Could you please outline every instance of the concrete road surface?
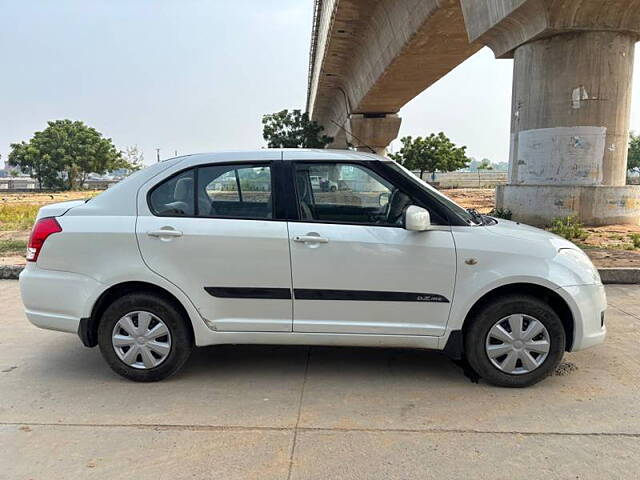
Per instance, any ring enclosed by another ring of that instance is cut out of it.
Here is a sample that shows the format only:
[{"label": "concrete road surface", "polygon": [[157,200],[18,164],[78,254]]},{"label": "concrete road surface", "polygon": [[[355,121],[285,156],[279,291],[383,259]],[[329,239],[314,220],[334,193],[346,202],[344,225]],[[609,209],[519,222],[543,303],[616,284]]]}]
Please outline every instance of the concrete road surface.
[{"label": "concrete road surface", "polygon": [[471,478],[478,479],[574,479],[637,478],[640,470],[640,286],[608,286],[610,306],[606,317],[610,333],[606,345],[564,357],[578,369],[550,378],[530,389],[512,390],[471,383],[454,364],[441,355],[432,352],[345,348],[234,346],[199,348],[179,376],[157,384],[135,384],[115,376],[101,359],[98,349],[85,349],[75,336],[40,330],[28,324],[22,312],[16,281],[1,281],[0,290],[0,479],[83,479],[106,478],[155,479],[387,479]]}]

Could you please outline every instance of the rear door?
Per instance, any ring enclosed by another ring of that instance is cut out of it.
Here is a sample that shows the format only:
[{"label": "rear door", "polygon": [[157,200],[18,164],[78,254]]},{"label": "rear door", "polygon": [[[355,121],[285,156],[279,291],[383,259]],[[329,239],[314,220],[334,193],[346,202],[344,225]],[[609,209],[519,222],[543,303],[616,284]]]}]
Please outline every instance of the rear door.
[{"label": "rear door", "polygon": [[275,172],[281,162],[258,162],[247,161],[197,166],[178,172],[139,194],[139,214],[136,231],[142,255],[148,267],[176,285],[189,296],[210,326],[221,331],[263,331],[284,332],[292,330],[291,278],[287,226],[286,221],[275,218],[274,197]]}]

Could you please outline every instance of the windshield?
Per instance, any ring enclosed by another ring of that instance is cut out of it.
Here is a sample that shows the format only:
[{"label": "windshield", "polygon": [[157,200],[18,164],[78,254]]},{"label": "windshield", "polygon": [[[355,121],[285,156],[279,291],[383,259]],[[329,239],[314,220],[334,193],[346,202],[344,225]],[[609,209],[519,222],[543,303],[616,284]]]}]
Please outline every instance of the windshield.
[{"label": "windshield", "polygon": [[403,166],[394,161],[386,162],[387,166],[388,165],[396,171],[415,183],[417,183],[422,187],[428,190],[435,195],[438,200],[469,224],[480,224],[482,220],[478,220],[474,214],[459,205],[444,195],[435,188],[423,180],[419,178]]}]

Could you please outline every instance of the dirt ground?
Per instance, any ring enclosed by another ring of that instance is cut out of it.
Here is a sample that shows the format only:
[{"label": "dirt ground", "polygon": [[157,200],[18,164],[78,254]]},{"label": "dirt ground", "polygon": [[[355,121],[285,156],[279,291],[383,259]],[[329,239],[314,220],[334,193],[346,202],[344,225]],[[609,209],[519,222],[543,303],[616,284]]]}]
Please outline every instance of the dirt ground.
[{"label": "dirt ground", "polygon": [[[587,253],[598,267],[640,267],[640,249],[634,249],[630,238],[630,234],[640,234],[640,226],[626,225],[612,225],[603,227],[584,227],[589,234],[585,241],[578,243]],[[79,191],[78,192],[44,193],[24,193],[0,194],[0,205],[39,205],[91,197],[100,192]],[[464,188],[460,189],[444,189],[442,192],[465,208],[474,208],[483,213],[488,213],[494,208],[495,192],[494,188]],[[28,240],[29,231],[0,231],[0,240]],[[24,264],[24,256],[16,253],[0,257],[0,265]]]},{"label": "dirt ground", "polygon": [[443,189],[441,192],[465,208],[472,208],[476,209],[481,213],[489,213],[494,208],[495,202],[495,189],[477,188],[464,188],[462,189]]},{"label": "dirt ground", "polygon": [[101,192],[98,191],[75,191],[65,192],[43,193],[33,192],[35,193],[3,193],[0,189],[0,204],[42,204],[42,205],[92,197]]}]

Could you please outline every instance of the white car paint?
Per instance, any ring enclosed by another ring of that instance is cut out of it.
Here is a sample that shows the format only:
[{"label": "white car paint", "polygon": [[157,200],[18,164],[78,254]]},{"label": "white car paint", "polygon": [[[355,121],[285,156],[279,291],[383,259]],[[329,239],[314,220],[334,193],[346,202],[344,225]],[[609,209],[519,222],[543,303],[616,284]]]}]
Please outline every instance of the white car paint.
[{"label": "white car paint", "polygon": [[[456,268],[455,247],[450,229],[439,231],[413,232],[402,229],[309,223],[290,223],[290,236],[317,235],[330,240],[326,245],[291,242],[292,277],[295,288],[386,291],[421,291],[443,296],[448,299],[453,297]],[[369,302],[366,309],[359,302],[345,301],[306,300],[295,304],[294,332],[311,333],[345,333],[442,336],[445,331],[451,303],[393,302],[379,301]],[[417,278],[421,279],[419,288],[415,282]]]},{"label": "white car paint", "polygon": [[[240,285],[248,285],[259,288],[291,288],[291,272],[289,266],[288,232],[286,222],[227,219],[181,218],[167,219],[141,214],[138,221],[138,241],[144,261],[150,269],[174,284],[189,295],[205,321],[219,331],[279,331],[290,332],[292,324],[292,309],[291,300],[268,299],[244,299],[240,302],[236,299],[214,298],[204,290],[204,286],[234,287]],[[149,236],[146,232],[160,229],[168,225],[181,232],[182,237],[157,239]]]},{"label": "white car paint", "polygon": [[[162,288],[178,300],[189,316],[197,346],[230,343],[385,346],[444,349],[452,331],[461,330],[471,308],[486,294],[499,287],[516,283],[540,286],[559,294],[570,310],[574,321],[571,350],[586,348],[605,341],[606,329],[601,323],[601,314],[606,308],[606,297],[596,269],[578,248],[564,239],[537,229],[502,220],[491,226],[438,226],[424,232],[412,232],[399,228],[359,225],[308,223],[301,221],[156,217],[147,205],[147,194],[157,183],[188,167],[219,162],[305,160],[379,162],[387,159],[364,153],[323,150],[266,150],[255,152],[230,152],[179,157],[141,170],[88,202],[69,202],[43,207],[37,217],[55,216],[63,231],[47,238],[37,261],[28,263],[19,280],[28,320],[41,328],[77,333],[81,318],[88,318],[102,293],[124,282],[144,282]],[[363,302],[280,299],[231,299],[214,297],[204,292],[205,285],[301,289],[322,289],[426,292],[444,297],[450,302]],[[183,234],[177,237],[150,237],[147,233],[170,227]],[[316,234],[328,239],[328,243],[296,242],[295,237]]]}]

